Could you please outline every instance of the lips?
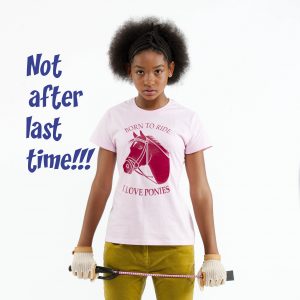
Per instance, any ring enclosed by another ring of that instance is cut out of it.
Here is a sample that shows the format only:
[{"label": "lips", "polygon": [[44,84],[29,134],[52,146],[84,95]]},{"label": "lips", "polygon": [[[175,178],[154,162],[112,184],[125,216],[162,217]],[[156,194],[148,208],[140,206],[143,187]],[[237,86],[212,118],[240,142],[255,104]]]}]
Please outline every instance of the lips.
[{"label": "lips", "polygon": [[154,90],[144,90],[143,94],[144,92],[144,95],[148,96],[152,96],[155,95],[156,91]]}]

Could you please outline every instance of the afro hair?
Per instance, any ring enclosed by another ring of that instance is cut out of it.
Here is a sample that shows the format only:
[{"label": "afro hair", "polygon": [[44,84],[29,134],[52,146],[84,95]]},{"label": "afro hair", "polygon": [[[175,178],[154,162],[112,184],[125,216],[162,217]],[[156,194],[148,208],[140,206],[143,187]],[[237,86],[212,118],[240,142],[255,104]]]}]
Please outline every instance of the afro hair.
[{"label": "afro hair", "polygon": [[[127,67],[132,63],[128,61],[128,52],[131,45],[134,41],[146,32],[151,31],[153,24],[157,26],[159,35],[165,39],[171,50],[173,60],[175,64],[175,68],[172,77],[168,78],[168,85],[171,85],[179,81],[183,74],[185,73],[189,66],[189,56],[188,56],[185,38],[183,34],[172,21],[161,22],[157,17],[152,16],[143,18],[139,21],[136,21],[131,18],[122,25],[116,32],[111,42],[107,53],[109,57],[109,65],[114,75],[120,79],[126,81],[131,81],[129,74],[128,76]],[[148,49],[152,49],[151,44]],[[171,60],[167,63],[170,64]]]}]

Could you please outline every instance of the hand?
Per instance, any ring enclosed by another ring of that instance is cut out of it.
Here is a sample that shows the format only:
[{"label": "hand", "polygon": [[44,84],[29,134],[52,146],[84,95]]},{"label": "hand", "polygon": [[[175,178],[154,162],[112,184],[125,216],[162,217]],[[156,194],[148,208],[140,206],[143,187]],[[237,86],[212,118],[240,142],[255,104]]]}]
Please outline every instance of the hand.
[{"label": "hand", "polygon": [[199,276],[204,271],[205,275],[204,281],[199,278],[198,281],[201,289],[203,285],[203,284],[212,287],[217,286],[225,284],[226,280],[226,273],[225,269],[221,263],[221,259],[220,255],[214,254],[208,254],[204,256],[204,261],[200,270],[198,273]]},{"label": "hand", "polygon": [[73,275],[76,276],[81,279],[90,279],[91,281],[95,280],[97,276],[96,277],[95,269],[97,264],[96,263],[93,257],[93,254],[92,247],[76,247],[72,253],[74,255],[72,264],[71,266]]}]

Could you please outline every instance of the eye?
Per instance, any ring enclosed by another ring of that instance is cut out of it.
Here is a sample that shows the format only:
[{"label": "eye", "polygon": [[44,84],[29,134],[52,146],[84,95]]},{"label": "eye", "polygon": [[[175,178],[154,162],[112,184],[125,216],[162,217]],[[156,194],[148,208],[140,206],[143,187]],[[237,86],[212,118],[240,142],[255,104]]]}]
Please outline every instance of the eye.
[{"label": "eye", "polygon": [[160,74],[164,71],[160,69],[159,69],[157,70],[156,70],[158,74]]},{"label": "eye", "polygon": [[139,70],[136,72],[139,76],[141,74],[138,72],[144,72],[141,70]]}]

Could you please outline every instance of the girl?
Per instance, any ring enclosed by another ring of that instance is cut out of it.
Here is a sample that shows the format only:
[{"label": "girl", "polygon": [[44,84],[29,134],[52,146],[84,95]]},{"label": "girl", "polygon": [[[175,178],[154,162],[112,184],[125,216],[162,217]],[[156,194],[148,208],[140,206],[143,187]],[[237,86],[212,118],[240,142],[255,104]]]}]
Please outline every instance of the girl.
[{"label": "girl", "polygon": [[[189,60],[184,36],[172,22],[161,22],[155,17],[147,17],[138,22],[131,19],[118,29],[112,41],[109,50],[110,67],[115,75],[134,84],[138,95],[111,107],[104,113],[91,137],[91,141],[99,146],[97,169],[91,188],[79,241],[73,252],[72,272],[76,277],[96,279],[92,245],[93,236],[110,194],[115,164],[117,160],[119,177],[109,217],[105,239],[103,258],[104,266],[119,270],[149,273],[180,274],[194,274],[194,228],[189,210],[179,190],[179,180],[184,164],[186,169],[190,187],[190,195],[197,224],[202,238],[205,251],[203,264],[199,272],[206,272],[206,286],[217,286],[225,283],[226,273],[220,261],[214,228],[212,196],[206,175],[203,151],[212,146],[201,121],[197,113],[165,95],[165,86],[178,82],[189,65]],[[105,300],[138,300],[142,297],[147,277],[122,275],[110,280],[104,280],[104,290]],[[152,276],[157,300],[193,300],[194,278],[169,278]]]}]

